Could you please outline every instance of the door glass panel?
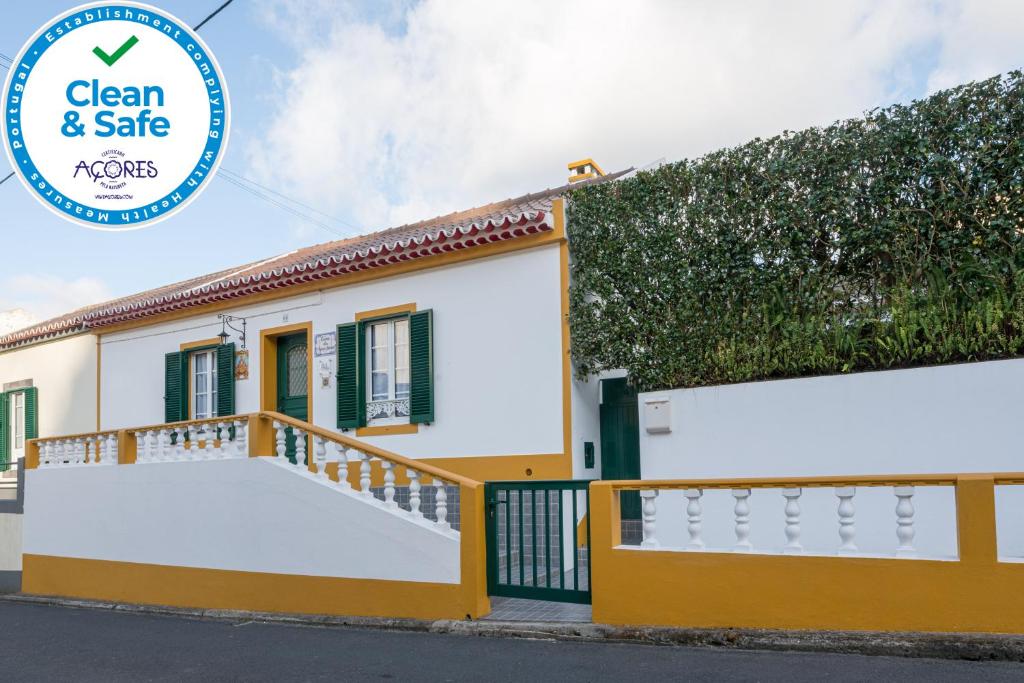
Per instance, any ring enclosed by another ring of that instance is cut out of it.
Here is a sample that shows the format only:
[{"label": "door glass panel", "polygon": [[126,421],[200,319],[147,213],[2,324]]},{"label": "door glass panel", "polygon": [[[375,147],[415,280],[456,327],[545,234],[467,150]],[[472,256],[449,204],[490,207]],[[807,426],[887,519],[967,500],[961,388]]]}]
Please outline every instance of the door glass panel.
[{"label": "door glass panel", "polygon": [[307,344],[301,344],[290,348],[287,353],[288,387],[288,396],[302,396],[307,395],[308,389],[308,379]]}]

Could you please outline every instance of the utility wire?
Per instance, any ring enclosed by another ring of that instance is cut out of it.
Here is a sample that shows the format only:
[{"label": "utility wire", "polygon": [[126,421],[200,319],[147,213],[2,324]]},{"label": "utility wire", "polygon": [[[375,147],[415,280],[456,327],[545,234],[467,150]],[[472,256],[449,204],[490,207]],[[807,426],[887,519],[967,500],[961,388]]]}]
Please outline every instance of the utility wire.
[{"label": "utility wire", "polygon": [[232,184],[249,193],[266,201],[299,218],[319,227],[340,237],[348,237],[351,236],[341,232],[327,224],[284,203],[279,201],[255,188],[246,185],[242,182],[235,179],[227,175],[218,174],[218,177]]},{"label": "utility wire", "polygon": [[228,169],[222,166],[219,170],[219,172],[233,177],[234,179],[242,181],[285,200],[322,216],[330,220],[341,224],[355,231],[360,232],[360,228],[338,217],[319,210],[312,206],[299,201]]},{"label": "utility wire", "polygon": [[1,185],[15,175],[15,174],[16,173],[12,172],[2,179],[0,179],[0,185]]},{"label": "utility wire", "polygon": [[193,28],[193,30],[197,31],[208,22],[212,19],[224,9],[234,1],[232,0],[227,0],[223,4],[214,11]]}]

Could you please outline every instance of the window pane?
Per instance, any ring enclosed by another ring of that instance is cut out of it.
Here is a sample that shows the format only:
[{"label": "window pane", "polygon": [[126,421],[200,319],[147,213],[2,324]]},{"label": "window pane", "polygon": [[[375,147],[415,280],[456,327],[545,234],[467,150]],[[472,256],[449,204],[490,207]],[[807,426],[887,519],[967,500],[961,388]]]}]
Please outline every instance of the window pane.
[{"label": "window pane", "polygon": [[202,419],[208,417],[207,408],[207,395],[204,393],[196,393],[194,407],[195,419]]},{"label": "window pane", "polygon": [[373,372],[371,376],[372,378],[372,387],[371,400],[387,400],[389,397],[389,380],[387,372]]},{"label": "window pane", "polygon": [[308,389],[308,373],[307,345],[303,344],[289,349],[287,356],[288,380],[288,395],[293,397],[307,395]]},{"label": "window pane", "polygon": [[409,331],[408,320],[397,320],[394,325],[395,333],[394,360],[395,374],[395,398],[408,398],[410,390],[409,365]]}]

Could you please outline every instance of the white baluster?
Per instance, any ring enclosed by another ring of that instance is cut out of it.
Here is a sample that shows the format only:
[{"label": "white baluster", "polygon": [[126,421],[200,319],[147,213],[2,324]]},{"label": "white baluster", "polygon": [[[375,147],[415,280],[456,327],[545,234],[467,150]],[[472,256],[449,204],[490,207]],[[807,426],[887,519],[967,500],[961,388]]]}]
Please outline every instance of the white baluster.
[{"label": "white baluster", "polygon": [[858,549],[854,542],[855,534],[855,509],[853,501],[856,491],[854,485],[845,487],[836,487],[835,492],[839,500],[838,510],[839,524],[839,533],[841,544],[838,550],[839,554],[856,554]]},{"label": "white baluster", "polygon": [[749,539],[750,531],[750,508],[749,503],[750,489],[733,489],[732,494],[735,499],[734,513],[735,519],[735,532],[737,541],[734,547],[734,552],[750,552],[752,549],[752,545]]},{"label": "white baluster", "polygon": [[360,493],[364,496],[369,497],[373,494],[370,489],[371,479],[371,457],[367,454],[357,451],[360,461]]},{"label": "white baluster", "polygon": [[276,456],[279,462],[285,462],[287,449],[286,442],[286,433],[284,425],[278,421],[274,421],[273,426],[275,430]]},{"label": "white baluster", "polygon": [[912,557],[916,555],[916,551],[912,544],[915,534],[913,517],[915,512],[912,500],[914,493],[914,486],[895,486],[894,493],[898,500],[896,508],[897,522],[897,536],[899,544],[895,554],[900,557]]},{"label": "white baluster", "polygon": [[176,440],[174,452],[174,459],[181,461],[186,459],[185,436],[185,430],[183,426],[176,426],[174,429],[175,438]]},{"label": "white baluster", "polygon": [[156,432],[156,460],[159,462],[163,462],[168,460],[168,445],[169,440],[168,431],[166,428],[162,428]]},{"label": "white baluster", "polygon": [[90,440],[86,438],[84,443],[85,445],[85,459],[86,463],[90,464],[94,464],[96,460],[95,455],[92,451],[93,451]]},{"label": "white baluster", "polygon": [[217,456],[220,458],[231,457],[233,454],[233,448],[229,423],[221,422],[217,424],[217,435],[219,443],[217,450]]},{"label": "white baluster", "polygon": [[337,473],[339,486],[343,488],[351,489],[352,487],[348,477],[348,472],[349,454],[356,452],[348,450],[345,446],[338,444],[336,447],[338,455],[337,461],[338,463],[338,469]]},{"label": "white baluster", "polygon": [[324,479],[328,479],[328,475],[326,469],[327,462],[326,447],[326,440],[314,434],[313,439],[314,453],[317,471],[317,476]]},{"label": "white baluster", "polygon": [[73,442],[69,439],[64,439],[61,443],[61,465],[68,465],[73,464]]},{"label": "white baluster", "polygon": [[659,493],[658,490],[649,489],[640,491],[640,495],[642,503],[642,527],[643,539],[640,547],[649,548],[655,548],[661,546],[655,535],[656,527],[656,499]]},{"label": "white baluster", "polygon": [[444,481],[435,477],[434,480],[436,504],[436,523],[439,528],[443,530],[449,530],[451,527],[447,520],[447,494]]},{"label": "white baluster", "polygon": [[394,463],[388,460],[382,460],[382,468],[384,472],[384,505],[389,508],[398,509],[398,504],[394,501],[395,491],[395,482]]},{"label": "white baluster", "polygon": [[784,511],[786,520],[785,531],[787,542],[783,550],[785,554],[800,554],[804,550],[800,540],[801,531],[800,524],[801,511],[799,501],[802,491],[799,487],[787,487],[782,490],[782,494],[786,500]]},{"label": "white baluster", "polygon": [[235,455],[240,458],[248,457],[248,422],[245,420],[237,420],[234,422],[235,432],[235,437],[234,441],[235,449]]},{"label": "white baluster", "polygon": [[215,449],[216,427],[213,423],[204,423],[202,426],[202,433],[204,445],[204,459],[209,460],[215,459],[217,456]]},{"label": "white baluster", "polygon": [[146,444],[147,458],[150,462],[158,462],[160,459],[160,451],[159,432],[154,430],[145,431],[144,439]]},{"label": "white baluster", "polygon": [[703,491],[700,489],[688,489],[684,491],[684,495],[688,500],[686,508],[688,523],[689,542],[687,548],[691,550],[703,550],[706,546],[701,536],[702,528],[702,510],[701,499]]},{"label": "white baluster", "polygon": [[188,432],[189,450],[189,456],[191,460],[196,461],[200,459],[200,451],[199,447],[200,439],[200,429],[198,425],[192,424],[185,426]]},{"label": "white baluster", "polygon": [[79,437],[74,440],[74,449],[75,463],[80,465],[85,464],[85,454],[84,439]]},{"label": "white baluster", "polygon": [[110,456],[109,460],[111,465],[119,465],[119,446],[117,436],[114,432],[107,435],[107,444],[110,452]]},{"label": "white baluster", "polygon": [[136,445],[136,463],[144,463],[148,461],[147,442],[146,444],[145,432],[135,432],[134,436]]},{"label": "white baluster", "polygon": [[102,465],[111,465],[111,458],[108,454],[109,448],[107,437],[104,435],[98,435],[96,438],[95,447],[96,453],[99,458],[99,463]]},{"label": "white baluster", "polygon": [[295,466],[301,471],[308,471],[308,466],[306,463],[306,440],[304,431],[293,427],[292,431],[295,439]]},{"label": "white baluster", "polygon": [[410,498],[410,514],[414,517],[423,517],[420,507],[421,503],[421,492],[420,473],[413,469],[407,468],[406,472],[410,482]]},{"label": "white baluster", "polygon": [[50,465],[51,442],[47,441],[40,443],[40,459],[39,465],[41,468]]}]

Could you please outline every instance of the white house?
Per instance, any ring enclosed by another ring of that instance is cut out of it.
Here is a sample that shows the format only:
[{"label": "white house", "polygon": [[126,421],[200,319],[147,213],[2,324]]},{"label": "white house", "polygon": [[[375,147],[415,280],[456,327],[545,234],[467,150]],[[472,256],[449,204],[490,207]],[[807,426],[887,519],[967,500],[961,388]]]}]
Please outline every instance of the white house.
[{"label": "white house", "polygon": [[[600,473],[598,383],[574,381],[568,350],[568,260],[563,195],[569,185],[359,237],[310,247],[101,304],[0,337],[0,408],[0,463],[22,456],[25,438],[55,436],[272,410],[352,435],[367,442],[481,480],[594,478]],[[572,181],[608,182],[624,174],[606,175],[588,159],[575,166]]]}]

